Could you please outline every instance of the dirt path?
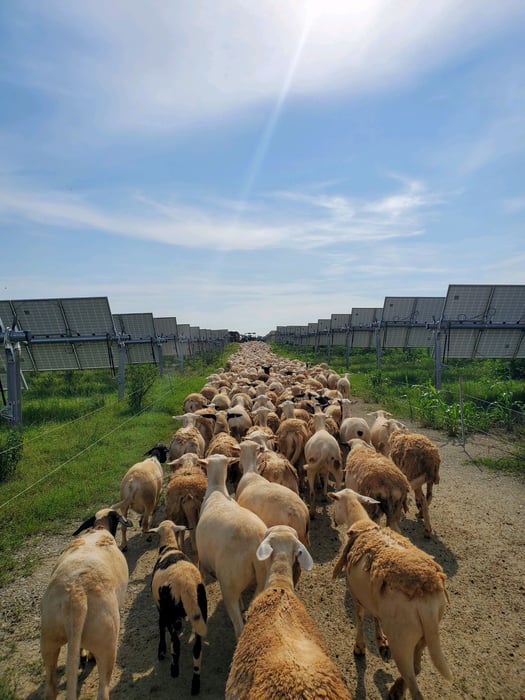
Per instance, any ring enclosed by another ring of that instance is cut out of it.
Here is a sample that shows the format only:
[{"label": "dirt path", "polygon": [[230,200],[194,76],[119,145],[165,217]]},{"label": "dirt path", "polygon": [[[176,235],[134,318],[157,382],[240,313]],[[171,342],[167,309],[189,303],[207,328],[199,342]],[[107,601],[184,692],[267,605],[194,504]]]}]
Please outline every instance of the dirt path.
[{"label": "dirt path", "polygon": [[[414,502],[402,527],[403,533],[442,564],[449,578],[448,587],[451,602],[441,626],[442,647],[455,676],[452,685],[440,677],[425,652],[419,686],[425,698],[448,700],[467,698],[490,700],[523,700],[525,696],[525,564],[524,533],[525,485],[519,480],[465,463],[468,458],[462,447],[442,434],[413,427],[434,440],[442,454],[441,483],[436,489],[430,512],[436,536],[429,541],[422,537],[422,523],[416,520]],[[316,564],[312,572],[303,572],[298,592],[325,637],[330,652],[356,700],[383,698],[397,674],[394,662],[384,663],[375,649],[372,624],[367,625],[369,649],[366,660],[356,660],[352,653],[354,634],[353,613],[343,577],[332,580],[332,566],[344,536],[332,523],[330,505],[319,506],[311,527],[311,553]],[[184,645],[181,678],[171,679],[168,661],[156,662],[158,636],[157,617],[149,590],[150,576],[156,556],[155,544],[146,543],[137,531],[131,536],[128,557],[130,580],[127,601],[123,615],[118,660],[112,683],[111,700],[190,698],[191,646]],[[35,573],[0,591],[0,672],[8,671],[17,682],[17,698],[42,698],[43,674],[39,651],[39,601],[57,557],[69,538],[58,537],[37,542],[42,558]],[[232,627],[223,607],[216,582],[207,586],[210,610],[209,635],[203,657],[201,698],[221,699],[223,694],[235,643]],[[95,698],[98,679],[96,668],[91,666],[80,676],[80,699]],[[494,445],[486,438],[473,438],[466,446],[471,456],[494,454]],[[63,650],[59,661],[60,697],[65,697],[63,670],[65,655]],[[370,408],[357,402],[354,413],[361,416]]]}]

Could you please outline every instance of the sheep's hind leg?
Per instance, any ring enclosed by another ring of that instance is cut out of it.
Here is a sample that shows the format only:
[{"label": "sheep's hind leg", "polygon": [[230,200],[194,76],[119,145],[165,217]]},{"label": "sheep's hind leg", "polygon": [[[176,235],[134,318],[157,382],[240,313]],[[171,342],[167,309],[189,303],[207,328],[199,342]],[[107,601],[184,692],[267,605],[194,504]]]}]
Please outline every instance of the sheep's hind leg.
[{"label": "sheep's hind leg", "polygon": [[364,635],[364,619],[365,609],[354,597],[353,600],[355,608],[356,622],[356,635],[353,653],[360,656],[364,655],[366,652],[366,645]]},{"label": "sheep's hind leg", "polygon": [[179,618],[174,625],[170,625],[169,629],[171,637],[172,649],[172,653],[171,674],[172,678],[178,678],[180,671],[180,648],[181,648],[179,636],[182,626],[182,622]]},{"label": "sheep's hind leg", "polygon": [[385,661],[389,661],[391,658],[391,654],[389,644],[387,638],[384,633],[379,618],[374,618],[375,630],[377,647],[381,657]]},{"label": "sheep's hind leg", "polygon": [[200,691],[200,676],[202,656],[202,637],[196,633],[192,652],[193,660],[193,671],[191,687],[191,696],[198,695]]}]

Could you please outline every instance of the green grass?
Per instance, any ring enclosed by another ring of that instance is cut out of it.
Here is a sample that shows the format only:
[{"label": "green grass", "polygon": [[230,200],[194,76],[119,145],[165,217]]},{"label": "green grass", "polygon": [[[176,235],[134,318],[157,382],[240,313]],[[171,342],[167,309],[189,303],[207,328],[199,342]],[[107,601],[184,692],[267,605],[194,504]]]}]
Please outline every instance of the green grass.
[{"label": "green grass", "polygon": [[[132,414],[126,401],[118,402],[114,384],[112,393],[101,393],[102,402],[95,410],[90,403],[81,418],[74,409],[69,420],[63,420],[69,400],[75,408],[79,406],[77,397],[58,396],[61,385],[57,376],[48,382],[41,381],[36,390],[30,389],[24,397],[23,416],[31,415],[32,423],[24,428],[22,455],[11,478],[0,483],[0,556],[3,564],[0,570],[0,585],[4,585],[16,575],[30,572],[35,560],[29,552],[22,559],[16,554],[31,537],[69,531],[71,522],[77,524],[97,510],[118,500],[121,478],[130,466],[143,458],[144,452],[158,442],[168,444],[178,425],[171,416],[181,413],[183,399],[190,393],[201,389],[210,373],[216,370],[234,350],[230,345],[222,354],[209,359],[209,366],[201,362],[187,364],[184,374],[176,372],[157,378],[147,394],[143,411]],[[61,407],[56,417],[53,412],[59,403]],[[35,405],[41,405],[41,412],[37,413]]]},{"label": "green grass", "polygon": [[[384,352],[379,370],[374,350],[354,350],[350,357],[347,370],[344,348],[332,348],[330,366],[341,374],[349,370],[353,395],[367,402],[380,405],[398,417],[417,421],[421,426],[446,431],[448,435],[457,437],[462,434],[487,433],[513,445],[507,458],[486,461],[494,468],[525,475],[525,360],[461,360],[449,361],[443,373],[442,389],[438,392],[433,385],[434,359],[425,349],[391,349]],[[314,364],[327,361],[327,348],[322,348],[316,354],[312,348],[273,346],[274,352],[289,357],[295,357]]]}]

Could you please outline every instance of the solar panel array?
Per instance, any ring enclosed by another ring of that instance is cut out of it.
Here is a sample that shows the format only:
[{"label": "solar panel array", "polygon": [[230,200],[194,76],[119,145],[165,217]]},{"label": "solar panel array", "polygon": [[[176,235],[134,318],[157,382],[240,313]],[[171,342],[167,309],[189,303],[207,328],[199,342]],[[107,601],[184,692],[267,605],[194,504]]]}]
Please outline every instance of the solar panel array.
[{"label": "solar panel array", "polygon": [[271,336],[278,342],[306,345],[316,348],[320,346],[345,346],[349,348],[435,348],[436,334],[440,334],[442,358],[525,358],[525,285],[449,285],[446,297],[386,297],[382,308],[352,308],[351,314],[332,314],[329,325],[325,318],[306,325],[307,332],[300,335],[295,332],[296,326],[278,326]]}]

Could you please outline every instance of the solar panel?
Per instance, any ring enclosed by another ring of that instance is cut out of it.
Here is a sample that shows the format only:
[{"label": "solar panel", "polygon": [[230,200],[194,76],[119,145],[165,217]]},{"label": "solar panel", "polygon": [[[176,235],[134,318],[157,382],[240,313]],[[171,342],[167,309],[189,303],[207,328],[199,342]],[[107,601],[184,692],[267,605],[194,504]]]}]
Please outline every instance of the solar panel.
[{"label": "solar panel", "polygon": [[158,318],[154,318],[154,325],[157,336],[166,337],[170,339],[162,345],[162,349],[165,356],[177,356],[176,338],[178,333],[177,322],[175,317],[162,317]]},{"label": "solar panel", "polygon": [[382,308],[353,308],[351,315],[351,326],[354,328],[364,326],[371,326],[380,320],[382,312]]},{"label": "solar panel", "polygon": [[406,347],[409,328],[407,327],[399,327],[393,326],[391,327],[383,328],[381,332],[382,334],[382,347],[388,348]]},{"label": "solar panel", "polygon": [[521,323],[525,324],[525,285],[501,285],[494,287],[487,313],[487,323]]},{"label": "solar panel", "polygon": [[4,318],[6,303],[9,307],[12,317],[9,323],[16,318],[20,329],[30,332],[33,337],[72,337],[76,336],[113,334],[114,330],[108,299],[104,297],[93,297],[91,298],[63,299],[13,300],[6,302],[0,302],[0,309]]},{"label": "solar panel", "polygon": [[443,310],[443,320],[466,321],[483,322],[493,288],[491,285],[449,285],[449,286]]},{"label": "solar panel", "polygon": [[406,340],[406,348],[433,348],[434,344],[434,332],[433,328],[413,327],[408,329]]},{"label": "solar panel", "polygon": [[321,332],[327,332],[330,330],[331,326],[331,319],[318,319],[318,331]]},{"label": "solar panel", "polygon": [[384,322],[407,323],[407,324],[436,323],[441,318],[443,307],[445,301],[445,297],[386,297],[383,307],[381,321]]},{"label": "solar panel", "polygon": [[511,359],[516,356],[522,339],[523,331],[515,330],[488,329],[482,331],[474,355],[477,358],[502,358]]},{"label": "solar panel", "polygon": [[113,314],[114,321],[116,330],[121,333],[126,335],[130,335],[132,340],[152,339],[156,339],[156,332],[152,313],[127,313],[125,314]]},{"label": "solar panel", "polygon": [[446,333],[445,350],[445,356],[449,358],[470,358],[473,356],[475,347],[480,333],[480,329],[460,329],[452,328]]}]

